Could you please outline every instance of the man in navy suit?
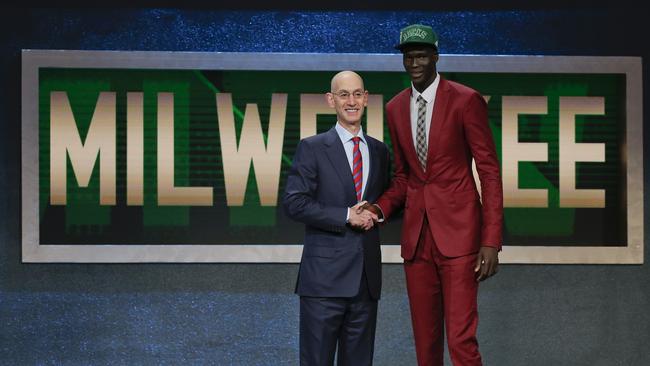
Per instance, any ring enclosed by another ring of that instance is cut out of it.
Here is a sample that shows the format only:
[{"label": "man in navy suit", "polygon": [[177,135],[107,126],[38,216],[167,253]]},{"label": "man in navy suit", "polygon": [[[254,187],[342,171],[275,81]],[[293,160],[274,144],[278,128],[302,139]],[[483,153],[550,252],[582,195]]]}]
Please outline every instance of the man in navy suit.
[{"label": "man in navy suit", "polygon": [[364,201],[376,201],[390,182],[389,152],[385,144],[363,133],[361,126],[361,118],[368,99],[368,94],[359,75],[351,71],[343,71],[334,76],[331,83],[331,92],[326,94],[328,105],[336,110],[338,121],[330,131],[300,140],[287,181],[283,204],[288,217],[305,224],[304,245],[295,293],[300,296],[300,365],[332,365],[338,345],[337,365],[371,365],[373,356],[377,308],[381,287],[381,256],[378,227],[373,225],[377,218],[373,213],[357,209]]}]

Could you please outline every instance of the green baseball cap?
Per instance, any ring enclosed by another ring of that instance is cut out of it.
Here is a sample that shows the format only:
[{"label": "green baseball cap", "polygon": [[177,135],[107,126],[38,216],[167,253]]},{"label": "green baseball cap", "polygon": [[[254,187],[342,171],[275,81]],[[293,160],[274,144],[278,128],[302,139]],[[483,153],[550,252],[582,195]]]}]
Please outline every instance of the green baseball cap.
[{"label": "green baseball cap", "polygon": [[401,29],[400,34],[400,42],[394,47],[401,51],[405,46],[412,45],[428,45],[434,47],[437,51],[438,47],[438,39],[437,35],[430,26],[418,24],[413,24]]}]

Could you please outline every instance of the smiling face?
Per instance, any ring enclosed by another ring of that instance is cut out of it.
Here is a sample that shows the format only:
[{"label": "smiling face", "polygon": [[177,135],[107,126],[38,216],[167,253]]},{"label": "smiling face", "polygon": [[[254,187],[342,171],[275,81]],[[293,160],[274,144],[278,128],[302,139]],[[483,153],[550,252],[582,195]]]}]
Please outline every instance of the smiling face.
[{"label": "smiling face", "polygon": [[368,99],[368,93],[364,88],[363,81],[359,75],[350,71],[343,71],[334,76],[331,85],[331,92],[327,94],[327,100],[330,107],[335,109],[338,120],[344,127],[349,126],[359,126],[361,122],[361,118]]},{"label": "smiling face", "polygon": [[403,66],[410,77],[416,90],[420,92],[424,91],[428,86],[432,84],[435,79],[437,74],[436,69],[436,64],[438,60],[438,53],[433,47],[422,45],[415,45],[411,46],[408,46],[403,49]]}]

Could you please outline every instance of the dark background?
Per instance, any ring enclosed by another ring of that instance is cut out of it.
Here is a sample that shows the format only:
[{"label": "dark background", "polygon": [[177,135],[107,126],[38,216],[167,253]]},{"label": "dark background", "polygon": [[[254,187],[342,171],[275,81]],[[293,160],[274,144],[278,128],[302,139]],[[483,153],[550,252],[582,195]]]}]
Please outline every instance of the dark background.
[{"label": "dark background", "polygon": [[[209,5],[190,0],[180,4],[145,2],[111,2],[112,7],[0,8],[0,280],[0,364],[13,365],[47,364],[176,364],[270,365],[297,364],[298,300],[292,293],[298,265],[255,264],[22,264],[20,250],[20,49],[40,49],[276,52],[391,53],[400,28],[415,21],[430,24],[439,32],[442,54],[492,54],[610,56],[642,56],[645,71],[649,54],[647,12],[618,2],[613,5],[582,1],[566,5],[560,2],[458,2],[423,6],[415,4],[386,5],[328,3],[328,8],[289,2],[274,3],[272,11],[259,4]],[[498,275],[481,285],[479,341],[486,365],[650,365],[646,342],[650,329],[650,271],[647,265],[503,265]],[[384,295],[380,303],[375,357],[376,365],[415,365],[415,360],[408,307],[401,265],[384,265]],[[648,79],[644,71],[643,89],[648,90]]]}]

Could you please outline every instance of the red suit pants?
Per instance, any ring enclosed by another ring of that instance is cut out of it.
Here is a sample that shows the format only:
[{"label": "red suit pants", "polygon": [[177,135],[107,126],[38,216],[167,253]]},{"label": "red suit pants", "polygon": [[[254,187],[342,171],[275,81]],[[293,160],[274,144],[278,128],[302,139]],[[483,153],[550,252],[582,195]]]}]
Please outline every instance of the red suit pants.
[{"label": "red suit pants", "polygon": [[404,263],[418,366],[443,366],[443,328],[446,332],[450,358],[455,366],[467,366],[482,365],[476,334],[478,322],[477,301],[478,284],[474,270],[477,253],[453,258],[443,256],[439,251],[432,236],[426,216],[425,217],[414,258]]}]

